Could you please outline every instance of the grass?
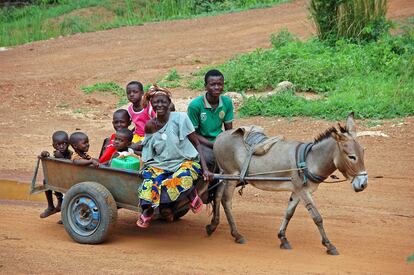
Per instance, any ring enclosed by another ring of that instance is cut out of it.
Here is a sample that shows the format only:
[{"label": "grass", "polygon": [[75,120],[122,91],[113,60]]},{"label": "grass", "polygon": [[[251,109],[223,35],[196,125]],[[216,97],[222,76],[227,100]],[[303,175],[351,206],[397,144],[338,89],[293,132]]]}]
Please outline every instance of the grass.
[{"label": "grass", "polygon": [[368,120],[361,123],[364,127],[372,128],[376,127],[381,126],[384,124],[383,121],[377,120]]},{"label": "grass", "polygon": [[[217,68],[225,74],[225,84],[226,90],[239,92],[252,91],[259,92],[271,90],[281,81],[287,80],[295,84],[295,90],[288,90],[273,96],[256,96],[246,99],[238,111],[241,116],[308,116],[326,119],[342,119],[351,111],[355,111],[357,118],[378,119],[408,116],[414,114],[414,31],[410,30],[403,35],[396,36],[384,35],[376,42],[360,44],[352,43],[345,40],[338,40],[334,47],[314,39],[302,42],[284,32],[272,37],[273,48],[268,50],[258,49],[251,53],[238,56]],[[210,68],[206,68],[193,75],[197,78],[188,85],[195,89],[203,89],[203,75]],[[296,95],[295,91],[306,91],[322,94],[324,99],[308,100]]]},{"label": "grass", "polygon": [[119,96],[123,96],[125,93],[124,89],[117,84],[113,82],[106,82],[102,83],[97,83],[91,86],[82,86],[81,89],[82,90],[86,93],[90,93],[98,91],[103,92],[109,92],[115,95]]},{"label": "grass", "polygon": [[167,75],[162,79],[158,81],[157,82],[158,85],[162,87],[169,88],[174,88],[182,86],[181,81],[181,77],[177,70],[175,69],[171,69]]},{"label": "grass", "polygon": [[414,262],[414,252],[412,255],[408,256],[406,260],[408,264],[409,263]]},{"label": "grass", "polygon": [[82,85],[81,90],[88,94],[90,93],[97,92],[104,92],[112,94],[118,97],[119,99],[118,103],[117,104],[118,107],[122,106],[128,103],[128,101],[126,97],[125,90],[117,84],[113,82],[104,82],[102,83],[97,83],[93,85],[89,86],[83,86]]},{"label": "grass", "polygon": [[41,4],[28,6],[21,8],[1,8],[0,13],[0,47],[18,45],[29,42],[47,39],[77,33],[90,32],[115,28],[123,26],[138,25],[148,22],[187,18],[210,15],[226,12],[230,12],[256,8],[269,7],[287,0],[219,0],[215,1],[209,0],[165,0],[161,1],[141,0],[125,0],[121,1],[105,0],[60,0],[54,5]]}]

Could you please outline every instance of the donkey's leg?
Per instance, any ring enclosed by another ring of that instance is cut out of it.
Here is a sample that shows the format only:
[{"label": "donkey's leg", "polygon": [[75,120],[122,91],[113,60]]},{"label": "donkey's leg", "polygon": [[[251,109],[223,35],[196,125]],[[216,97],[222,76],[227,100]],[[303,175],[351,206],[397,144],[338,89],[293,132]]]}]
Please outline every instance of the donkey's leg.
[{"label": "donkey's leg", "polygon": [[228,222],[230,226],[231,230],[231,235],[235,238],[235,242],[242,244],[246,243],[246,241],[244,237],[237,231],[237,229],[232,213],[232,200],[235,188],[236,188],[236,182],[229,181],[226,185],[224,191],[222,202]]},{"label": "donkey's leg", "polygon": [[285,249],[291,249],[291,246],[289,242],[286,237],[285,233],[290,220],[294,214],[297,206],[300,200],[298,196],[294,193],[292,192],[285,214],[284,219],[283,217],[282,223],[279,230],[278,237],[281,241],[280,248]]},{"label": "donkey's leg", "polygon": [[319,230],[320,234],[322,238],[322,243],[327,249],[327,253],[331,255],[339,255],[339,254],[336,248],[329,240],[325,232],[323,225],[323,221],[322,217],[318,211],[312,199],[312,198],[311,194],[305,191],[304,191],[302,192],[301,193],[301,197],[306,208],[310,214],[313,220],[317,226]]},{"label": "donkey's leg", "polygon": [[227,182],[224,181],[218,185],[215,195],[213,205],[213,216],[210,224],[206,226],[206,231],[209,236],[213,234],[217,227],[220,221],[220,206],[223,195],[224,189]]}]

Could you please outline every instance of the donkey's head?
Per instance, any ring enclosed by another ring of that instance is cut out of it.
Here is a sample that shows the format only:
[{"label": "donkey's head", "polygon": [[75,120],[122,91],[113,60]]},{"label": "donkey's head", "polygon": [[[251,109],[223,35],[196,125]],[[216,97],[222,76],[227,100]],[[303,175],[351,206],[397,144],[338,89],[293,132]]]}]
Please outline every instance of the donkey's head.
[{"label": "donkey's head", "polygon": [[368,176],[364,164],[364,148],[356,141],[356,130],[354,118],[354,114],[352,113],[348,116],[345,128],[339,124],[339,129],[340,131],[332,133],[332,137],[337,141],[338,150],[334,157],[334,162],[336,167],[347,179],[352,180],[352,183],[354,191],[359,192],[365,189],[368,183]]}]

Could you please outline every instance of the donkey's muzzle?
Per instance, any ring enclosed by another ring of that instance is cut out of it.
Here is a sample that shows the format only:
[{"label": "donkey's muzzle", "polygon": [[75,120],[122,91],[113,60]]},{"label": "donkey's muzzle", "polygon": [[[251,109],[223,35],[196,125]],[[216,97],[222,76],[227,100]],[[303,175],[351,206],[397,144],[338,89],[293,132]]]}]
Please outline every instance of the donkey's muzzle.
[{"label": "donkey's muzzle", "polygon": [[366,172],[363,172],[354,177],[354,178],[352,181],[353,188],[355,192],[359,192],[364,190],[367,187],[368,183],[368,176]]}]

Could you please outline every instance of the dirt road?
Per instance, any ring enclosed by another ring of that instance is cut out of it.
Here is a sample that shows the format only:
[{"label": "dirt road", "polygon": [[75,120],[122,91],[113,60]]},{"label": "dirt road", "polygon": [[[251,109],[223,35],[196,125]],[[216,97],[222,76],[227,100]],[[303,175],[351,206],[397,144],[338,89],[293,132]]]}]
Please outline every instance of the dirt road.
[{"label": "dirt road", "polygon": [[[234,211],[240,230],[248,240],[247,245],[236,245],[230,236],[225,219],[213,237],[205,236],[204,226],[209,222],[210,217],[206,211],[197,216],[190,214],[175,224],[155,223],[149,230],[143,231],[135,227],[136,213],[120,210],[116,229],[109,242],[98,246],[85,246],[74,243],[67,235],[62,226],[57,224],[58,215],[42,220],[37,216],[46,204],[35,202],[0,200],[0,273],[56,273],[85,271],[91,273],[141,273],[150,274],[164,272],[192,274],[225,273],[319,274],[323,273],[380,274],[414,274],[414,263],[409,264],[404,261],[414,251],[414,190],[411,186],[414,172],[410,165],[414,160],[414,118],[388,120],[374,129],[384,131],[389,137],[361,137],[361,143],[367,148],[366,165],[370,176],[368,189],[361,193],[354,193],[349,183],[323,184],[315,195],[315,200],[323,216],[328,235],[342,255],[335,257],[328,256],[320,243],[319,233],[303,206],[299,207],[287,231],[294,250],[286,251],[278,249],[277,230],[289,197],[289,193],[270,193],[247,187],[243,197],[236,196]],[[110,95],[96,94],[87,95],[80,91],[80,86],[112,80],[122,85],[135,78],[147,83],[155,81],[173,67],[181,73],[191,72],[202,66],[219,63],[238,53],[269,46],[269,34],[285,27],[304,38],[314,33],[303,0],[271,8],[190,20],[182,20],[72,36],[20,46],[0,53],[1,126],[0,135],[0,179],[11,178],[26,181],[30,175],[36,155],[43,149],[50,149],[50,134],[59,128],[71,132],[80,129],[88,133],[92,143],[91,153],[97,152],[103,138],[111,132],[110,118],[117,99]],[[237,120],[236,125],[257,124],[263,126],[269,135],[283,134],[287,139],[310,140],[334,123],[307,119],[250,118]],[[393,18],[414,16],[414,1],[390,1],[389,15]],[[175,100],[197,96],[196,92],[178,89],[173,92]],[[360,130],[368,130],[368,125],[363,121],[358,121]]]}]

